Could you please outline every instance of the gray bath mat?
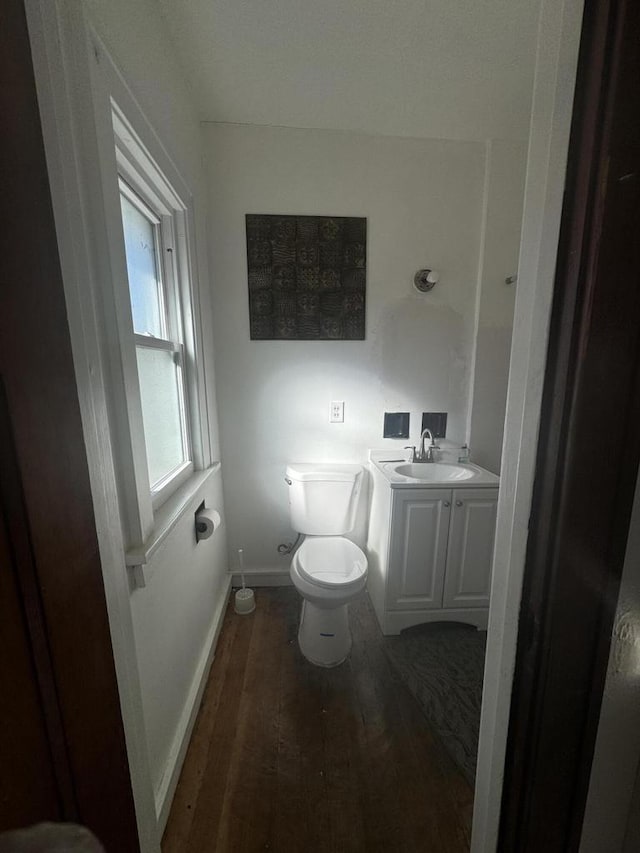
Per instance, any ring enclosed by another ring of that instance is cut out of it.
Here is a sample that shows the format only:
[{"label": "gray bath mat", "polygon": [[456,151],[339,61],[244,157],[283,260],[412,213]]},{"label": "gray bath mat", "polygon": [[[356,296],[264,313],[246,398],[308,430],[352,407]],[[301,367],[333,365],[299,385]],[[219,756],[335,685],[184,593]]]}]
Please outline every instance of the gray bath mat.
[{"label": "gray bath mat", "polygon": [[433,730],[470,783],[474,784],[479,729],[486,637],[486,632],[478,631],[474,627],[458,623],[446,622],[418,626],[404,630],[399,637],[385,637],[385,649],[395,669],[419,703]]}]

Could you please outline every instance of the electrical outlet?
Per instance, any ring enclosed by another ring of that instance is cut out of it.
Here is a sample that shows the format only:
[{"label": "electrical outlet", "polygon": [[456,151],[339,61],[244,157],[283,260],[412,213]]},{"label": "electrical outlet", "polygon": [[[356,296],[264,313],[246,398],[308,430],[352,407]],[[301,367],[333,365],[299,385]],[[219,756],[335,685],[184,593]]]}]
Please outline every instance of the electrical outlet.
[{"label": "electrical outlet", "polygon": [[330,414],[329,423],[340,423],[344,422],[344,401],[332,401],[330,404]]}]

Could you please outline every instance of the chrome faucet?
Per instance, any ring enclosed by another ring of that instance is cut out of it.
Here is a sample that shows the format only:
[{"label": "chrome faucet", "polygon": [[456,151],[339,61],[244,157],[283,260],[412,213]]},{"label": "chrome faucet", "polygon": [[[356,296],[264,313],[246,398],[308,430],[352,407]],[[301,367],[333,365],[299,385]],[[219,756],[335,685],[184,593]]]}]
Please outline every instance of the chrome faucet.
[{"label": "chrome faucet", "polygon": [[[434,437],[429,429],[424,429],[421,435],[419,448],[415,460],[417,462],[433,463],[435,460],[434,455],[434,451],[440,449],[435,443]],[[428,436],[430,440],[429,446],[425,449],[425,438]]]},{"label": "chrome faucet", "polygon": [[[424,429],[421,435],[420,442],[418,449],[414,446],[407,446],[404,448],[412,451],[410,460],[409,461],[413,463],[432,463],[436,461],[434,457],[434,451],[441,448],[435,444],[434,437],[429,429]],[[430,443],[426,449],[424,443],[427,435],[429,436]]]}]

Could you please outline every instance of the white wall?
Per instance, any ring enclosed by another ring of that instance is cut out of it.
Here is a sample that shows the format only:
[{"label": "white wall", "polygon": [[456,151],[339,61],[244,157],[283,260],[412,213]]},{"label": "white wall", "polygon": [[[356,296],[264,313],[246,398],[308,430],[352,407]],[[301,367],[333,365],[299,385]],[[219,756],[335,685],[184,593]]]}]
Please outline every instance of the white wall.
[{"label": "white wall", "polygon": [[499,474],[502,448],[514,308],[517,282],[508,286],[504,279],[517,273],[520,241],[526,160],[526,142],[494,140],[487,143],[485,186],[485,201],[477,312],[477,327],[469,426],[469,438],[472,461]]},{"label": "white wall", "polygon": [[[255,569],[287,567],[287,560],[276,553],[277,543],[291,539],[284,474],[286,461],[366,461],[367,448],[388,446],[394,456],[405,454],[404,445],[418,442],[422,411],[448,411],[448,437],[465,440],[484,173],[483,144],[368,136],[337,132],[208,124],[204,126],[210,195],[210,249],[218,390],[230,549],[244,548],[246,565]],[[361,215],[368,218],[366,340],[357,342],[250,341],[244,215],[250,213]],[[383,411],[411,411],[411,440],[382,440]],[[427,265],[441,270],[441,283],[427,296],[417,294],[412,287],[414,271]],[[345,400],[345,424],[328,424],[329,401]]]},{"label": "white wall", "polygon": [[131,602],[151,773],[157,808],[165,819],[175,783],[176,762],[184,748],[183,739],[192,722],[191,715],[198,706],[201,681],[210,663],[210,651],[219,629],[226,597],[227,546],[224,527],[219,528],[210,539],[196,543],[194,532],[194,511],[203,499],[206,505],[223,512],[222,476],[218,473],[211,476],[191,502],[189,511],[185,512],[172,532],[154,555],[145,573],[150,577],[146,587],[132,591]]}]

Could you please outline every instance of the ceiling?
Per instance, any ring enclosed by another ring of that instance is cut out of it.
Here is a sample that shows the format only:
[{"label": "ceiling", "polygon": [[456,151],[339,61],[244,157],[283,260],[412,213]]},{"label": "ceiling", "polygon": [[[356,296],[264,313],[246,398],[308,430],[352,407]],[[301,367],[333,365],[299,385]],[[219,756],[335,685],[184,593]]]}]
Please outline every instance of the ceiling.
[{"label": "ceiling", "polygon": [[525,138],[528,130],[539,0],[290,0],[158,0],[203,120],[344,130],[393,135],[458,139]]}]

